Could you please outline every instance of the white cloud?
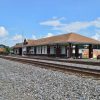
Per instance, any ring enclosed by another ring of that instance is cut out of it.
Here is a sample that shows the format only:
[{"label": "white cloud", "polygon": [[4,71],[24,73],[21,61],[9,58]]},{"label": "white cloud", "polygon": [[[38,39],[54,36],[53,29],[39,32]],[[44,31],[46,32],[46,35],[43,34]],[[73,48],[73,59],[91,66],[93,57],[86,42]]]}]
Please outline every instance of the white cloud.
[{"label": "white cloud", "polygon": [[53,33],[49,33],[45,36],[48,37],[52,37],[53,35]]},{"label": "white cloud", "polygon": [[54,17],[52,19],[41,22],[40,25],[44,25],[49,26],[57,27],[62,25],[61,20],[63,20],[65,18],[63,17],[60,18]]},{"label": "white cloud", "polygon": [[8,35],[8,32],[5,27],[1,26],[0,27],[0,37],[4,37]]},{"label": "white cloud", "polygon": [[100,41],[100,30],[97,30],[96,34],[91,37],[92,38]]},{"label": "white cloud", "polygon": [[100,18],[99,16],[96,20],[92,21],[91,20],[91,25],[96,26],[94,27],[100,28]]},{"label": "white cloud", "polygon": [[32,35],[32,39],[36,40],[37,39],[35,35]]},{"label": "white cloud", "polygon": [[73,22],[69,24],[64,24],[60,27],[56,27],[52,29],[57,30],[58,30],[62,32],[77,32],[82,29],[84,29],[90,26],[90,23],[86,22]]},{"label": "white cloud", "polygon": [[20,34],[16,34],[12,39],[13,41],[22,42],[23,38],[24,37]]},{"label": "white cloud", "polygon": [[98,17],[97,19],[90,21],[82,21],[84,22],[80,21],[77,21],[69,23],[63,23],[60,21],[64,19],[62,18],[63,19],[58,18],[54,18],[51,20],[52,19],[43,22],[39,24],[41,25],[52,26],[52,29],[55,30],[59,31],[63,33],[68,32],[78,32],[82,29],[85,29],[92,26],[96,28],[100,28],[100,18]]}]

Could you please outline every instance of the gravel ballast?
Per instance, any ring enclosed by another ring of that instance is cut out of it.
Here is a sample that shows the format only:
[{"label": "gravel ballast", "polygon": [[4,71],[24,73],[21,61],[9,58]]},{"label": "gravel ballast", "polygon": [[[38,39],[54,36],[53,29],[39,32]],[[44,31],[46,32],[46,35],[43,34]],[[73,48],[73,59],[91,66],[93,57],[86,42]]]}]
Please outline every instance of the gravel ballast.
[{"label": "gravel ballast", "polygon": [[98,79],[91,77],[83,77],[78,75],[66,73],[55,71],[53,71],[49,69],[40,68],[34,65],[35,66],[31,65],[23,64],[16,62],[5,60],[0,58],[0,100],[100,100],[100,79]]}]

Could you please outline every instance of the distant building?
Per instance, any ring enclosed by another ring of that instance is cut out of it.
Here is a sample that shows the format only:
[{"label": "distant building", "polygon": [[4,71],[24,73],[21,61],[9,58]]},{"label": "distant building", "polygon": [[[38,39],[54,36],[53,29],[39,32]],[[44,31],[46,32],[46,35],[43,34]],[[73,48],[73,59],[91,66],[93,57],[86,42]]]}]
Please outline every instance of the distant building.
[{"label": "distant building", "polygon": [[16,45],[12,47],[13,51],[14,54],[18,55],[22,55],[22,43],[17,43]]},{"label": "distant building", "polygon": [[68,33],[70,34],[66,34],[55,36],[49,37],[36,40],[24,40],[24,42],[22,43],[17,44],[13,47],[14,53],[15,54],[23,55],[21,54],[35,56],[37,55],[42,56],[47,56],[62,57],[73,58],[71,57],[76,58],[90,58],[97,57],[97,55],[100,55],[100,41],[95,40],[78,34],[74,33]]},{"label": "distant building", "polygon": [[6,46],[2,44],[0,44],[0,54],[5,54],[6,52]]}]

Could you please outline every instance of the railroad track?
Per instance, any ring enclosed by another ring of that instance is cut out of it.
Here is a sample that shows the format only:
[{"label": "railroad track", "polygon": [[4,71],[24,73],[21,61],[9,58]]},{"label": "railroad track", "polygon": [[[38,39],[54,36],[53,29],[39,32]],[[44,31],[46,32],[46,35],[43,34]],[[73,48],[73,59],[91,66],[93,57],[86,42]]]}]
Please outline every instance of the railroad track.
[{"label": "railroad track", "polygon": [[84,66],[84,67],[78,67],[81,66],[80,64],[76,64],[72,63],[74,64],[70,63],[62,62],[47,60],[34,59],[26,58],[21,57],[23,58],[19,57],[21,58],[18,57],[6,56],[0,56],[2,58],[9,60],[17,61],[22,63],[33,64],[39,65],[44,67],[47,68],[55,68],[53,69],[58,70],[69,71],[77,73],[86,74],[88,75],[100,77],[100,70],[99,65],[97,69],[96,70],[94,65],[94,67],[92,66],[91,68],[91,66],[87,68],[86,66],[85,68],[86,65],[81,65]]},{"label": "railroad track", "polygon": [[[49,57],[40,57],[36,56],[38,57],[25,56],[17,56],[18,57],[24,58],[35,59],[43,60],[56,61],[69,63],[73,63],[78,64],[76,63],[80,64],[89,65],[95,65],[93,66],[97,65],[95,66],[100,66],[100,60],[98,60],[95,62],[96,61],[91,61],[90,59],[90,61],[78,59],[79,60],[75,59],[74,60],[70,59],[66,59],[68,58],[64,59],[57,58]],[[15,56],[15,57],[16,57],[16,56]]]}]

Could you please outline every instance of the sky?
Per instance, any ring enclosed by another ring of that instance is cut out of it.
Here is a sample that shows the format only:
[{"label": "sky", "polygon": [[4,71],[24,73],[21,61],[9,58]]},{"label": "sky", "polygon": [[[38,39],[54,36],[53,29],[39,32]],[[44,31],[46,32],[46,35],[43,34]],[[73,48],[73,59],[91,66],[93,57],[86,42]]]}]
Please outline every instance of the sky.
[{"label": "sky", "polygon": [[48,37],[56,35],[64,34],[72,32],[76,33],[89,37],[99,40],[100,40],[100,0],[0,0],[0,44],[4,44],[10,46],[12,46],[19,42],[22,42],[24,38],[31,39],[37,39],[45,37]]}]

